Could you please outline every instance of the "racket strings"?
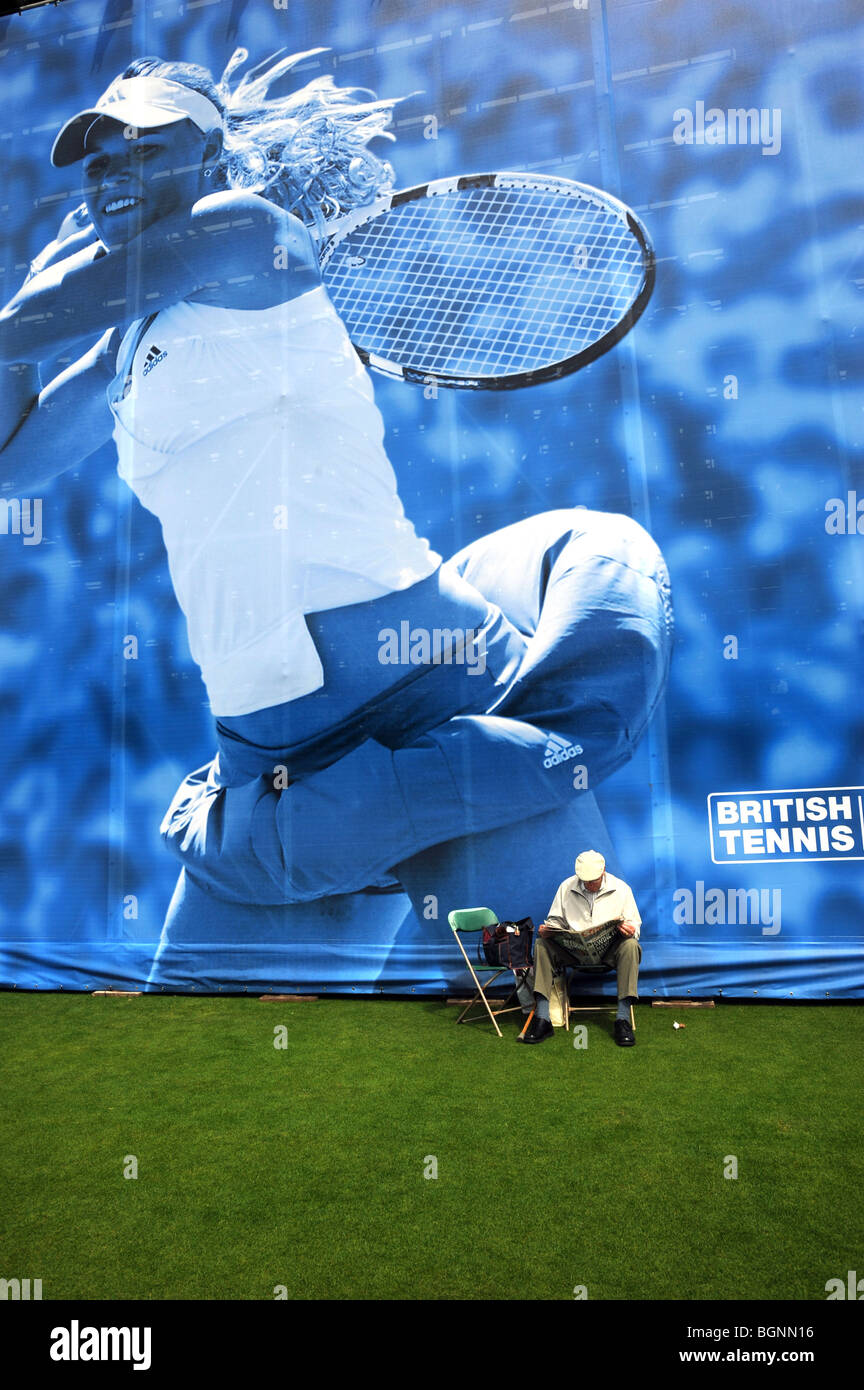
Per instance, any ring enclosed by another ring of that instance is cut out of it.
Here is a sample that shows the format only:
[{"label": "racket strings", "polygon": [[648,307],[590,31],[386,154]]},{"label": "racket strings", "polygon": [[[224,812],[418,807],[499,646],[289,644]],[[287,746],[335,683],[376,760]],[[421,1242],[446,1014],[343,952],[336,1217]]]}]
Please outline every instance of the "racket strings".
[{"label": "racket strings", "polygon": [[355,230],[336,249],[324,275],[329,292],[354,341],[367,352],[416,370],[463,375],[507,376],[563,361],[587,349],[619,324],[644,285],[645,265],[642,247],[621,215],[597,200],[542,190],[481,188],[410,201]]}]

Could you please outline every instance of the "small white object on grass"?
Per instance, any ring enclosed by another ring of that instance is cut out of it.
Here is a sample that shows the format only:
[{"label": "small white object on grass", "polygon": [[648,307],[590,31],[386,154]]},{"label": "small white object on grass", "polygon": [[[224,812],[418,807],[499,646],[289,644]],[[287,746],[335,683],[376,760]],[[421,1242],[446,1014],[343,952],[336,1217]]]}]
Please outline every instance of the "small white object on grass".
[{"label": "small white object on grass", "polygon": [[675,1021],[673,1024],[673,1028],[677,1030],[678,1029],[682,1029],[686,1027],[686,1025]]}]

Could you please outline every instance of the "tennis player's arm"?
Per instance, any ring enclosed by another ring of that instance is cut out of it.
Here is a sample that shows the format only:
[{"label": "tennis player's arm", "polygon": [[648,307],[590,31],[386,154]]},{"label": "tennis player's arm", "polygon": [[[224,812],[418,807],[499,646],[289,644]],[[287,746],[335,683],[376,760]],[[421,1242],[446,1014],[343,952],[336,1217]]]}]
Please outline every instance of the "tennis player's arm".
[{"label": "tennis player's arm", "polygon": [[206,196],[188,211],[159,220],[121,248],[106,252],[101,243],[92,244],[52,265],[29,280],[0,313],[0,361],[36,363],[58,355],[82,337],[94,338],[119,322],[142,317],[186,299],[203,298],[212,305],[239,308],[266,308],[291,298],[320,281],[315,250],[308,232],[299,220],[255,194],[234,191]]},{"label": "tennis player's arm", "polygon": [[41,388],[39,372],[35,365],[23,363],[0,364],[0,454],[6,442],[11,439],[27,416]]},{"label": "tennis player's arm", "polygon": [[[14,362],[0,364],[0,451],[18,430],[28,415],[42,388],[47,385],[78,357],[90,344],[91,339],[63,362],[47,361],[38,363]],[[57,236],[39,252],[32,263],[25,285],[41,271],[83,249],[94,240],[94,235],[79,231],[72,235]]]},{"label": "tennis player's arm", "polygon": [[[15,404],[15,414],[4,411],[0,438],[5,433],[5,441],[0,449],[0,492],[16,492],[23,488],[29,491],[45,483],[84,460],[112,436],[113,422],[106,398],[106,387],[113,377],[119,334],[111,328],[81,357],[41,389],[31,375],[29,399],[20,398]],[[36,368],[25,368],[27,373],[36,373]],[[6,367],[0,370],[11,373],[13,369]]]}]

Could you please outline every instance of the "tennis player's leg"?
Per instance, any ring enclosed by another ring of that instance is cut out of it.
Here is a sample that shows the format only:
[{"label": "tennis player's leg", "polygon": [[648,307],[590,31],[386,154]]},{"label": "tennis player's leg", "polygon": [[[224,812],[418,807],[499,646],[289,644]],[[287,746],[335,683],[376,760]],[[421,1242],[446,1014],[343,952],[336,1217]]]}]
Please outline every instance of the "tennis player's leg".
[{"label": "tennis player's leg", "polygon": [[[182,868],[161,930],[161,938],[149,971],[148,990],[267,992],[276,988],[318,993],[339,978],[345,989],[366,988],[380,978],[391,980],[396,967],[407,981],[419,934],[409,900],[401,893],[366,892],[335,896],[301,904],[268,905],[229,903],[211,893]],[[404,962],[394,962],[393,954],[404,956]]]},{"label": "tennis player's leg", "polygon": [[[462,722],[439,737],[455,775],[462,771],[463,795],[473,817],[494,814],[506,798],[520,819],[436,844],[397,864],[395,871],[419,912],[432,891],[446,907],[485,904],[512,918],[530,915],[541,921],[577,848],[590,845],[603,853],[612,872],[625,875],[597,805],[593,790],[631,757],[663,693],[668,673],[674,623],[666,565],[653,539],[633,519],[575,508],[529,518],[474,542],[448,561],[530,637],[517,678],[494,709],[493,720]],[[479,771],[482,764],[497,770],[498,792]],[[547,769],[547,752],[564,760]],[[462,811],[451,807],[454,823]]]}]

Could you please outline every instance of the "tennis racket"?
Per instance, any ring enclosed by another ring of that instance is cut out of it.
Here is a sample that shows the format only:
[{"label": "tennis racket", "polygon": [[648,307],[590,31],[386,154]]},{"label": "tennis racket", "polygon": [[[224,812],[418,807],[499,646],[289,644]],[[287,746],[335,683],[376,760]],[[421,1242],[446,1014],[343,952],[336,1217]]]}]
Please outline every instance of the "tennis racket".
[{"label": "tennis racket", "polygon": [[461,389],[512,389],[562,377],[592,362],[619,342],[641,315],[653,290],[655,265],[651,243],[643,224],[625,204],[596,188],[557,177],[516,173],[488,173],[443,179],[386,195],[338,220],[322,243],[319,257],[325,286],[360,358],[371,368],[393,378]]}]

